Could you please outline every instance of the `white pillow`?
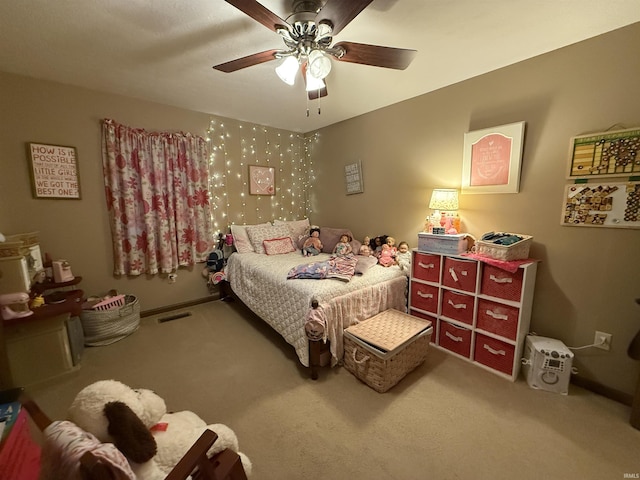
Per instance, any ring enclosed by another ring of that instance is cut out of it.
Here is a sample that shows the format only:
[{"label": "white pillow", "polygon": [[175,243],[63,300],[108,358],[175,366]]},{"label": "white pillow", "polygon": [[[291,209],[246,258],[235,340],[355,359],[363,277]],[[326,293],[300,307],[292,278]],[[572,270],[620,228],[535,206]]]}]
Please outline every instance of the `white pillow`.
[{"label": "white pillow", "polygon": [[291,231],[291,236],[296,246],[300,239],[309,234],[310,224],[309,219],[305,218],[306,219],[290,221],[274,220],[273,225],[279,225],[283,224],[288,225]]},{"label": "white pillow", "polygon": [[[234,245],[238,253],[245,253],[256,252],[252,245],[246,230],[247,227],[251,227],[253,225],[231,225],[231,232],[233,236],[234,240]],[[268,226],[272,225],[268,222],[258,225],[262,226]]]},{"label": "white pillow", "polygon": [[263,241],[267,240],[285,238],[291,236],[290,230],[287,225],[280,225],[274,226],[267,224],[268,225],[247,226],[246,230],[253,248],[256,253],[264,254],[265,252]]}]

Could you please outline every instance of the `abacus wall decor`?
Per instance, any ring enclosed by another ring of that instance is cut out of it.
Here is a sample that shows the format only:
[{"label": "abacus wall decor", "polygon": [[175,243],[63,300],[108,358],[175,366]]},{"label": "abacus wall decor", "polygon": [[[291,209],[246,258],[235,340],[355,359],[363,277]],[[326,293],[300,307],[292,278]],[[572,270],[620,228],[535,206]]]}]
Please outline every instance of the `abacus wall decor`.
[{"label": "abacus wall decor", "polygon": [[568,173],[567,178],[591,178],[640,176],[640,129],[636,128],[576,136],[572,138],[570,144]]}]

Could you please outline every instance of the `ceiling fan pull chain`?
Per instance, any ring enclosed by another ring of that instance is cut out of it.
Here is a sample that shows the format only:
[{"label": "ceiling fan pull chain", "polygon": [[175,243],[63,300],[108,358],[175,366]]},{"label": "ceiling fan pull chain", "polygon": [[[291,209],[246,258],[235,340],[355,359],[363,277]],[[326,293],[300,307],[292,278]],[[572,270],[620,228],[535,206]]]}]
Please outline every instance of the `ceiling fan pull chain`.
[{"label": "ceiling fan pull chain", "polygon": [[309,117],[310,115],[309,104],[309,100],[308,95],[304,95],[306,96],[306,116]]},{"label": "ceiling fan pull chain", "polygon": [[318,115],[321,115],[321,109],[320,102],[321,96],[320,87],[318,90]]}]

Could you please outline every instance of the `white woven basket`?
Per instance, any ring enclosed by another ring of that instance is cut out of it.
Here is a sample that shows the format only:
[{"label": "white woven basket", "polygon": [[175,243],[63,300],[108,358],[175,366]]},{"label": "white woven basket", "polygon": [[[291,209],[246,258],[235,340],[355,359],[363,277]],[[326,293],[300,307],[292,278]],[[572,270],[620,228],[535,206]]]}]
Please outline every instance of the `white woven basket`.
[{"label": "white woven basket", "polygon": [[490,242],[479,240],[476,241],[475,246],[477,254],[504,261],[510,261],[528,258],[533,236],[518,234],[513,234],[523,238],[521,240],[511,245],[501,245]]},{"label": "white woven basket", "polygon": [[116,342],[124,338],[137,330],[140,322],[140,306],[137,297],[130,295],[126,295],[124,300],[124,306],[107,310],[83,310],[80,316],[84,333],[85,341],[85,346],[105,346]]}]

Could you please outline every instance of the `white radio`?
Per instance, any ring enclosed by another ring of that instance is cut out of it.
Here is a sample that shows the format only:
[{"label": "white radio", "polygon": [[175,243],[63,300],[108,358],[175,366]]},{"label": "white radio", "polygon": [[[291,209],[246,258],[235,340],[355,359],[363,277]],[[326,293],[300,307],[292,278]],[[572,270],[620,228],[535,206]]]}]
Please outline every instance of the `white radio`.
[{"label": "white radio", "polygon": [[531,388],[544,390],[567,395],[572,367],[573,353],[560,341],[555,339],[531,335],[527,335],[525,344],[524,355],[522,361],[524,374],[528,384]]}]

